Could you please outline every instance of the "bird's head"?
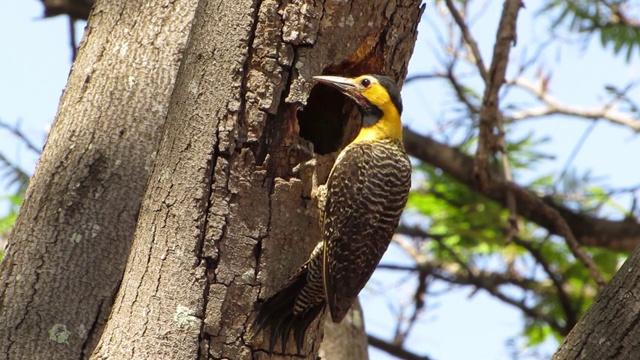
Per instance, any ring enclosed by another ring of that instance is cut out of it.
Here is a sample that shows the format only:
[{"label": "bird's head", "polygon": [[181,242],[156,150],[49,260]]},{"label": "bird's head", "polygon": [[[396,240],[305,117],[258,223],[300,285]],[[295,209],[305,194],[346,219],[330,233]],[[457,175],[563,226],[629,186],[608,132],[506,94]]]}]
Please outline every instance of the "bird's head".
[{"label": "bird's head", "polygon": [[320,83],[332,86],[355,101],[363,117],[363,127],[354,142],[367,140],[378,140],[386,138],[401,139],[402,133],[402,127],[400,117],[402,110],[402,103],[400,94],[393,80],[388,77],[380,75],[363,75],[355,78],[349,78],[334,76],[316,76],[312,78]]}]

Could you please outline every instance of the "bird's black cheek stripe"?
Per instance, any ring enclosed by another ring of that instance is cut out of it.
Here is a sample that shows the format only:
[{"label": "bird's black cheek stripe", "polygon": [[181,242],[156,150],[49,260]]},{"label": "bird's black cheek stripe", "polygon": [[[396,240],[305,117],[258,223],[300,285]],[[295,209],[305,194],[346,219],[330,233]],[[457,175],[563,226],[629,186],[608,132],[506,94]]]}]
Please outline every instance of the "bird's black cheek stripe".
[{"label": "bird's black cheek stripe", "polygon": [[359,107],[360,111],[362,115],[363,123],[363,127],[367,127],[375,125],[378,121],[382,118],[383,114],[382,110],[370,103],[368,103],[368,107],[364,108],[365,107]]}]

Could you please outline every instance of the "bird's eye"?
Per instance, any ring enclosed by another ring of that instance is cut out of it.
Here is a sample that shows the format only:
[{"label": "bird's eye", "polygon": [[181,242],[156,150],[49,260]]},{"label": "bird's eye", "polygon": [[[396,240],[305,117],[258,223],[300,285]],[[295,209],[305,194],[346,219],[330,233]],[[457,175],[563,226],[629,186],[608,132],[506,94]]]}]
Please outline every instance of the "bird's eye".
[{"label": "bird's eye", "polygon": [[369,79],[365,78],[361,80],[361,85],[366,88],[367,87],[371,84],[371,81]]}]

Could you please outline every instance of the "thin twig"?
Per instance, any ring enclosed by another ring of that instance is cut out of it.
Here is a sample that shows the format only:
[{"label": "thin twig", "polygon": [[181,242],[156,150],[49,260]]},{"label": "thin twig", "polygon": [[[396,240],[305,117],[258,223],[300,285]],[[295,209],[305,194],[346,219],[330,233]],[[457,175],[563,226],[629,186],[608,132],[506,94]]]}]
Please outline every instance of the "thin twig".
[{"label": "thin twig", "polygon": [[481,189],[487,188],[490,184],[489,159],[489,154],[495,151],[496,142],[494,134],[497,119],[500,115],[498,108],[499,104],[498,92],[504,82],[507,64],[511,46],[516,40],[516,22],[518,13],[522,5],[522,0],[505,0],[499,27],[497,32],[492,61],[488,76],[485,81],[486,86],[483,99],[483,103],[480,112],[479,135],[479,139],[474,173],[478,179],[478,182]]},{"label": "thin twig", "polygon": [[423,73],[421,74],[415,74],[407,76],[403,84],[405,86],[408,84],[418,80],[427,80],[437,78],[441,78],[445,77],[441,74],[433,73]]},{"label": "thin twig", "polygon": [[552,271],[550,266],[542,252],[531,243],[516,237],[513,239],[514,243],[526,249],[534,259],[542,268],[551,280],[556,290],[556,294],[565,315],[566,323],[566,328],[571,329],[577,322],[577,312],[574,308],[573,303],[568,294],[564,289],[564,279],[562,275]]},{"label": "thin twig", "polygon": [[[458,261],[453,262],[442,262],[438,263],[430,262],[418,265],[381,264],[377,266],[379,269],[410,272],[420,272],[422,265],[430,275],[440,280],[458,285],[472,285],[473,283],[468,280],[468,270],[462,268]],[[511,285],[519,287],[524,291],[534,291],[538,293],[548,293],[543,289],[541,290],[539,281],[532,278],[526,278],[515,272],[501,273],[477,269],[471,269],[471,274],[486,286],[495,287],[503,285]]]},{"label": "thin twig", "polygon": [[[507,245],[518,234],[519,230],[517,211],[516,207],[517,207],[515,196],[511,191],[507,191],[506,196],[506,204],[509,214],[508,218],[509,230],[506,235],[505,242]],[[498,140],[502,158],[502,167],[505,180],[512,182],[513,180],[510,163],[508,156],[505,138],[505,129],[500,115],[496,122],[499,132]]]},{"label": "thin twig", "polygon": [[502,182],[495,182],[494,185],[502,187],[506,190],[512,191],[519,198],[534,208],[540,213],[543,214],[554,223],[556,230],[560,236],[564,237],[570,250],[575,257],[584,264],[587,269],[598,286],[599,290],[603,290],[606,285],[606,281],[600,272],[593,260],[584,252],[575,238],[564,218],[557,211],[529,192],[523,189],[511,182],[504,181]]},{"label": "thin twig", "polygon": [[[441,247],[452,255],[459,266],[463,268],[466,273],[466,277],[463,277],[458,274],[450,274],[457,277],[454,279],[442,279],[449,282],[469,285],[473,285],[478,289],[482,289],[503,302],[518,308],[526,315],[534,319],[538,319],[544,321],[561,334],[565,334],[569,331],[559,323],[557,319],[534,308],[528,307],[524,300],[516,300],[499,291],[497,286],[502,285],[501,280],[503,277],[494,273],[480,272],[474,271],[468,266],[467,262],[461,260],[455,251],[441,241],[437,242]],[[526,285],[522,282],[509,281],[510,284],[517,285],[526,290],[531,290],[531,287]],[[434,277],[439,278],[438,273],[431,273]],[[529,285],[535,283],[534,281],[528,281]]]},{"label": "thin twig", "polygon": [[526,90],[540,100],[545,105],[522,111],[515,111],[510,116],[505,117],[505,121],[514,121],[539,117],[557,114],[565,115],[595,120],[603,119],[616,124],[625,126],[636,132],[640,132],[640,120],[635,117],[631,114],[620,111],[614,104],[606,104],[603,106],[595,108],[582,108],[563,104],[553,97],[547,92],[545,87],[541,85],[537,86],[523,77],[519,77],[509,81],[509,84],[516,85],[522,89]]},{"label": "thin twig", "polygon": [[467,262],[460,258],[456,252],[439,239],[437,241],[441,248],[449,253],[454,260],[451,265],[439,264],[428,261],[426,257],[418,252],[407,242],[395,236],[393,241],[402,247],[417,264],[413,266],[392,265],[383,264],[378,267],[384,269],[417,272],[424,271],[435,278],[452,284],[463,285],[472,285],[479,290],[484,290],[494,297],[505,303],[518,308],[529,317],[546,322],[555,330],[562,334],[566,334],[570,328],[561,324],[557,319],[534,308],[527,306],[524,300],[516,300],[499,291],[499,285],[514,285],[525,291],[534,291],[539,282],[532,279],[523,278],[518,274],[496,273],[495,272],[472,269]]},{"label": "thin twig", "polygon": [[21,143],[22,143],[30,150],[38,154],[41,154],[41,149],[35,146],[21,130],[17,126],[12,126],[4,122],[0,121],[0,129],[4,129],[8,131],[17,137]]},{"label": "thin twig", "polygon": [[396,228],[396,233],[412,237],[418,237],[424,239],[432,239],[436,238],[440,239],[445,237],[446,235],[431,233],[428,232],[419,227],[415,226],[410,227],[403,224],[401,224]]},{"label": "thin twig", "polygon": [[402,318],[398,319],[398,325],[393,343],[397,345],[403,345],[405,341],[423,310],[425,306],[425,302],[424,298],[427,292],[428,284],[428,277],[430,273],[427,261],[418,264],[417,270],[418,274],[418,284],[414,293],[413,311],[406,324],[403,329],[401,325],[403,323]]},{"label": "thin twig", "polygon": [[69,16],[69,22],[70,42],[72,54],[72,60],[71,58],[72,63],[75,59],[77,54],[77,47],[75,30],[75,26],[74,26],[77,19],[73,16]]},{"label": "thin twig", "polygon": [[423,355],[419,355],[409,351],[405,349],[401,346],[392,344],[379,338],[372,335],[368,334],[368,343],[372,346],[384,351],[400,359],[411,360],[430,360],[429,356]]},{"label": "thin twig", "polygon": [[597,124],[597,122],[592,122],[583,133],[573,148],[561,170],[559,175],[558,180],[555,184],[557,186],[563,179],[567,173],[571,165],[589,136]]},{"label": "thin twig", "polygon": [[454,68],[456,61],[455,57],[447,67],[447,76],[456,93],[458,99],[466,105],[468,109],[470,114],[477,114],[479,111],[478,107],[472,103],[470,99],[466,96],[468,92],[464,90],[463,86],[459,83],[454,74]]},{"label": "thin twig", "polygon": [[3,177],[3,181],[10,186],[16,184],[18,185],[17,193],[23,193],[25,192],[30,179],[30,176],[24,171],[16,164],[0,153],[0,172]]},{"label": "thin twig", "polygon": [[483,79],[486,83],[488,80],[488,75],[487,70],[485,66],[477,44],[464,20],[464,19],[451,0],[446,0],[446,5],[459,28],[462,34],[462,37],[469,47],[472,53],[474,60]]}]

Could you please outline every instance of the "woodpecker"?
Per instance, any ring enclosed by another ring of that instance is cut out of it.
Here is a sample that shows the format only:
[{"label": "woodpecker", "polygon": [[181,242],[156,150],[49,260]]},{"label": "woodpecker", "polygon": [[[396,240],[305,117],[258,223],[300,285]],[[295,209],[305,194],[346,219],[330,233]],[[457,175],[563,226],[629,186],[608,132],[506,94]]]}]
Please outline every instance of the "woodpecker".
[{"label": "woodpecker", "polygon": [[327,180],[327,198],[322,217],[322,238],[306,262],[297,271],[280,289],[261,304],[253,325],[255,335],[264,329],[269,329],[269,349],[272,353],[276,343],[281,338],[283,352],[292,330],[297,349],[300,354],[306,331],[311,323],[327,306],[333,322],[341,322],[352,304],[373,273],[390,242],[406,203],[411,183],[411,164],[402,144],[401,98],[393,79],[380,75],[365,75],[354,78],[331,76],[314,76],[316,82],[334,87],[347,96],[354,100],[362,116],[362,126],[355,139],[340,152]]}]

